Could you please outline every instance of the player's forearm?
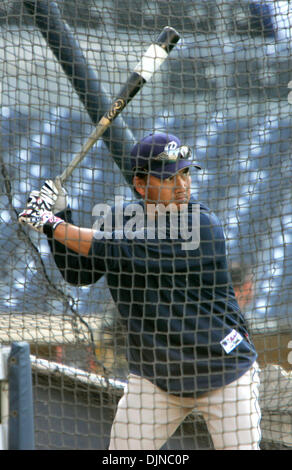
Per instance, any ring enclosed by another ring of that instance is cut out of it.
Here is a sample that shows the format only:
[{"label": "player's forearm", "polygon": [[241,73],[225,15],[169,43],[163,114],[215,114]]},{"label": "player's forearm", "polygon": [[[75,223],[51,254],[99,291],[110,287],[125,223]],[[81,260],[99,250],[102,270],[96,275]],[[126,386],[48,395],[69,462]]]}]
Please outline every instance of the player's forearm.
[{"label": "player's forearm", "polygon": [[90,250],[94,234],[93,229],[81,228],[67,223],[63,223],[58,225],[54,231],[54,239],[61,243],[70,249],[81,255],[87,256]]}]

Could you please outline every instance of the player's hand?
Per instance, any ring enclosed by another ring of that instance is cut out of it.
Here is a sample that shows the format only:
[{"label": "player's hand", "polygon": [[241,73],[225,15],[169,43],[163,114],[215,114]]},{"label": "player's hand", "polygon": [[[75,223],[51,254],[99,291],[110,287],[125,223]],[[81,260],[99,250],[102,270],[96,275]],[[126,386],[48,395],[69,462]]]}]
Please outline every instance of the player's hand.
[{"label": "player's hand", "polygon": [[55,214],[62,211],[66,209],[68,205],[68,200],[67,193],[66,189],[62,187],[62,183],[58,177],[54,180],[56,181],[50,180],[46,180],[40,191],[40,195],[44,202],[46,209],[51,211]]},{"label": "player's hand", "polygon": [[53,214],[52,210],[47,210],[51,203],[50,203],[48,198],[42,196],[41,192],[36,191],[32,191],[29,196],[25,209],[19,214],[18,218],[19,224],[26,225],[38,232],[43,233],[45,225],[50,225],[53,230],[61,223],[64,223],[64,221]]}]

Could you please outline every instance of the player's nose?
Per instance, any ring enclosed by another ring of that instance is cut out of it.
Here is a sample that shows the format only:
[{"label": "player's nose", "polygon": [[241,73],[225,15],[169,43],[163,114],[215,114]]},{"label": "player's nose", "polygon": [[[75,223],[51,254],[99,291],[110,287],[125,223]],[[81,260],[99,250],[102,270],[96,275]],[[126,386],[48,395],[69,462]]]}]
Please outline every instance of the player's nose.
[{"label": "player's nose", "polygon": [[179,174],[176,175],[175,185],[176,189],[184,189],[188,187],[188,181],[185,175]]}]

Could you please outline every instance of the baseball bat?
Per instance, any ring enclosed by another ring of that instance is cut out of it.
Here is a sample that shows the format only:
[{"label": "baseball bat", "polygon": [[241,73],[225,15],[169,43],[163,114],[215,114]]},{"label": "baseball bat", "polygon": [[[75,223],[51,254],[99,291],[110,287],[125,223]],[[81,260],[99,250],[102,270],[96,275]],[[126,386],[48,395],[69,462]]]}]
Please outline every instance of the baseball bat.
[{"label": "baseball bat", "polygon": [[152,76],[161,66],[173,48],[180,38],[178,32],[172,27],[166,26],[160,34],[157,40],[149,47],[139,63],[138,63],[125,84],[121,89],[112,104],[109,110],[104,114],[91,134],[80,150],[65,169],[62,174],[57,177],[64,183],[84,158],[88,152],[127,105],[142,88],[146,82],[150,80]]}]

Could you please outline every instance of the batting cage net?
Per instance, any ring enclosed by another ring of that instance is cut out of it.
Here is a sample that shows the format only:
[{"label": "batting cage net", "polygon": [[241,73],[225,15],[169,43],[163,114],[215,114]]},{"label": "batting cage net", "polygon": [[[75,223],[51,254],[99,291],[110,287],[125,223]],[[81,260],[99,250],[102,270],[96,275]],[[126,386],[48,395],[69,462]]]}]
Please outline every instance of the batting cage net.
[{"label": "batting cage net", "polygon": [[[128,290],[123,286],[125,262],[116,274],[110,272],[114,263],[108,263],[106,269],[84,285],[67,282],[56,263],[47,236],[19,223],[18,218],[32,190],[39,190],[47,179],[53,180],[65,170],[86,141],[97,123],[108,110],[144,54],[167,26],[175,29],[180,38],[160,66],[91,148],[65,183],[74,225],[91,229],[96,223],[96,210],[142,200],[133,186],[130,152],[135,143],[148,134],[172,134],[193,150],[194,159],[203,169],[191,168],[191,191],[195,198],[213,211],[221,222],[226,240],[226,257],[236,299],[258,355],[261,449],[292,449],[292,297],[292,205],[291,190],[292,118],[292,9],[288,1],[216,0],[144,0],[2,0],[0,7],[1,62],[0,67],[0,146],[1,185],[0,202],[1,233],[0,238],[0,339],[2,346],[16,341],[28,341],[31,353],[34,394],[35,446],[39,449],[107,449],[118,402],[126,389],[129,371],[128,346],[131,317],[140,322],[130,341],[135,342],[137,357],[151,348],[143,334],[154,339],[163,333],[170,360],[163,365],[171,371],[175,344],[172,327],[161,333],[159,318],[168,309],[168,321],[186,324],[176,311],[176,306],[187,303],[195,323],[213,299],[203,295],[205,278],[196,267],[197,301],[185,300],[191,287],[172,269],[162,274],[155,298],[153,285],[141,287],[141,277],[150,282],[147,269],[151,269],[151,250],[136,278],[130,270]],[[195,406],[176,425],[161,449],[209,449],[217,448],[205,416]],[[214,309],[208,319],[231,314],[221,298],[219,313]],[[229,346],[232,354],[239,348],[234,341],[243,341],[235,325],[232,329],[236,336]],[[160,376],[158,346],[150,367]],[[212,341],[210,320],[204,339],[208,351]],[[125,422],[118,439],[126,440],[131,422]],[[108,273],[114,275],[114,301],[109,290]],[[143,414],[148,405],[137,397],[137,408]],[[194,272],[180,272],[184,279],[194,279]],[[129,266],[135,257],[134,249],[127,261]],[[68,262],[63,252],[63,275]],[[194,327],[192,348],[198,340]],[[230,357],[227,347],[219,353]],[[229,342],[228,330],[221,337]],[[135,308],[146,317],[135,315]],[[128,309],[129,317],[120,315]],[[233,433],[241,433],[240,425]]]}]

